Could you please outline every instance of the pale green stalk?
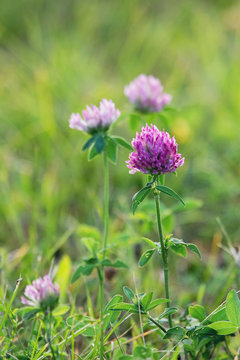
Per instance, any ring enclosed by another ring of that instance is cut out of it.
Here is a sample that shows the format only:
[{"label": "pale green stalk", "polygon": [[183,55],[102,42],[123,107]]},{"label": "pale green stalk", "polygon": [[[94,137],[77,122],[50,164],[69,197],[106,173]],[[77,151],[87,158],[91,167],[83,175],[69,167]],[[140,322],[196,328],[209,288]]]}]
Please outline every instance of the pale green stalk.
[{"label": "pale green stalk", "polygon": [[54,350],[52,346],[52,312],[50,309],[48,316],[49,314],[49,317],[48,322],[49,320],[49,325],[47,335],[50,348],[52,355],[52,359],[55,360],[56,360],[55,354]]},{"label": "pale green stalk", "polygon": [[[169,301],[167,302],[167,306],[170,307],[169,284],[168,283],[168,251],[165,245],[163,234],[161,221],[160,204],[160,196],[159,192],[155,188],[154,192],[155,202],[156,206],[157,220],[159,236],[159,240],[161,245],[161,251],[163,264],[164,274],[165,294],[166,297]],[[168,315],[168,320],[170,328],[172,327],[172,320],[171,315]],[[156,180],[156,185],[158,185],[158,176]]]},{"label": "pale green stalk", "polygon": [[[104,154],[104,227],[103,248],[103,255],[102,260],[104,260],[106,255],[106,251],[108,235],[109,223],[109,169],[107,155],[105,151]],[[101,330],[100,341],[100,360],[104,360],[103,352],[104,354],[104,336],[103,323],[104,301],[104,267],[103,265],[99,270],[98,272],[100,284],[100,326]]]}]

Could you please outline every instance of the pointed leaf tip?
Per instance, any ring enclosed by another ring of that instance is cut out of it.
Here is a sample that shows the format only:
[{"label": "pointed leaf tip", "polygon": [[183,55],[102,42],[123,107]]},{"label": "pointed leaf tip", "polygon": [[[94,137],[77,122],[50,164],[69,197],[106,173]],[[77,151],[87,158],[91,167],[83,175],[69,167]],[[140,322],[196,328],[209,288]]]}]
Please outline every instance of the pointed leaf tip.
[{"label": "pointed leaf tip", "polygon": [[128,299],[132,301],[132,300],[135,296],[135,295],[131,289],[126,286],[125,287],[124,285],[123,290],[125,294],[128,298]]},{"label": "pointed leaf tip", "polygon": [[236,326],[240,326],[240,301],[237,294],[236,290],[232,290],[228,293],[226,301],[226,313],[229,320]]},{"label": "pointed leaf tip", "polygon": [[153,254],[156,250],[157,249],[150,249],[146,251],[142,254],[142,255],[139,261],[139,266],[142,267],[150,260]]},{"label": "pointed leaf tip", "polygon": [[151,188],[150,186],[146,186],[143,188],[134,195],[132,199],[132,210],[134,216],[136,210],[139,205],[148,195],[151,190]]},{"label": "pointed leaf tip", "polygon": [[132,147],[124,138],[116,136],[111,137],[121,146],[127,149],[132,151],[133,149]]},{"label": "pointed leaf tip", "polygon": [[183,200],[175,191],[168,187],[163,185],[158,185],[156,186],[157,190],[158,190],[166,194],[182,203],[183,206],[185,206],[185,204]]}]

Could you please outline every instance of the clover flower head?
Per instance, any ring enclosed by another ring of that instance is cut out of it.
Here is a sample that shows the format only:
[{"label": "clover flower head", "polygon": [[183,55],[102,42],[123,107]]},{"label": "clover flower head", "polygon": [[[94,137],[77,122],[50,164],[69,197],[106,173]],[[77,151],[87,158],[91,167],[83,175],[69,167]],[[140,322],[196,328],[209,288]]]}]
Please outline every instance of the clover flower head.
[{"label": "clover flower head", "polygon": [[87,131],[87,127],[85,122],[84,121],[81,117],[79,113],[72,113],[72,114],[70,118],[69,123],[70,128],[75,129],[82,131]]},{"label": "clover flower head", "polygon": [[93,106],[95,105],[88,106],[82,112],[82,117],[79,113],[75,114],[73,113],[70,118],[69,123],[70,128],[71,128],[86,132],[90,134],[93,134],[99,131],[107,131],[113,122],[117,120],[120,115],[120,111],[114,107],[115,105],[112,100],[103,99],[100,103],[99,107]]},{"label": "clover flower head", "polygon": [[27,285],[24,292],[24,296],[20,297],[23,304],[35,307],[40,307],[45,310],[49,308],[52,310],[57,304],[59,299],[60,291],[59,287],[57,283],[53,284],[52,280],[50,279],[49,275],[45,275],[43,278],[39,278],[33,281],[31,285]]},{"label": "clover flower head", "polygon": [[136,136],[132,141],[132,146],[134,150],[129,156],[129,160],[126,162],[131,174],[139,171],[145,174],[157,175],[162,174],[169,172],[171,173],[176,171],[176,169],[184,164],[184,159],[181,154],[177,153],[177,148],[178,146],[174,137],[171,138],[168,132],[158,130],[157,126],[151,125],[151,127],[146,124],[146,126],[142,128],[142,132],[139,134],[137,131]]},{"label": "clover flower head", "polygon": [[161,111],[163,107],[171,102],[172,96],[169,94],[163,92],[163,88],[161,84],[160,80],[151,75],[149,76],[142,74],[136,78],[128,85],[124,88],[124,94],[128,97],[130,102],[134,104],[135,108],[141,111],[156,112]]}]

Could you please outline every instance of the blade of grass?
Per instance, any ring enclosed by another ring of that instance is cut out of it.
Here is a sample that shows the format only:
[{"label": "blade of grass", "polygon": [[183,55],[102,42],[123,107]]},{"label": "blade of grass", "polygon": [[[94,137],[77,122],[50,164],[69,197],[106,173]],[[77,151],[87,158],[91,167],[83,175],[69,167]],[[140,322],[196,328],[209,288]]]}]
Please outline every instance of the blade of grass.
[{"label": "blade of grass", "polygon": [[34,343],[33,349],[31,357],[31,360],[33,360],[34,355],[38,345],[38,340],[39,338],[42,325],[42,322],[40,322],[40,323],[36,339]]},{"label": "blade of grass", "polygon": [[21,276],[17,281],[17,282],[16,286],[14,290],[11,298],[6,311],[4,314],[2,321],[0,325],[0,332],[1,332],[6,321],[9,313],[11,309],[12,304],[16,296],[17,292],[18,289],[22,279]]}]

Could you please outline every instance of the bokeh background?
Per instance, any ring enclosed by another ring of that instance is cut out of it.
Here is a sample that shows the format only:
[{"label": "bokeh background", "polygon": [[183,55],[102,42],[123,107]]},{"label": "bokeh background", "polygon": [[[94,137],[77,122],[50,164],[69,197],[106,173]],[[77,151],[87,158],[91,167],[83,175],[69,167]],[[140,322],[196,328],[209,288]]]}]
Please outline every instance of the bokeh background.
[{"label": "bokeh background", "polygon": [[[180,152],[185,156],[185,165],[178,172],[178,176],[167,176],[167,184],[189,201],[189,207],[183,211],[170,199],[164,199],[164,211],[165,230],[199,246],[203,258],[202,262],[192,254],[187,259],[171,260],[172,280],[182,303],[205,299],[213,306],[220,302],[229,288],[236,285],[239,276],[233,260],[218,247],[223,238],[215,217],[219,217],[236,246],[239,240],[240,172],[239,158],[240,150],[240,66],[240,6],[238,1],[183,1],[97,0],[86,1],[32,0],[10,1],[2,0],[0,15],[0,154],[1,161],[0,178],[0,234],[2,285],[13,282],[21,272],[25,282],[47,270],[53,258],[57,262],[64,258],[68,267],[86,255],[86,249],[80,240],[84,236],[102,237],[95,228],[102,229],[103,195],[102,161],[100,157],[89,163],[86,154],[80,151],[87,136],[68,128],[70,113],[80,111],[88,104],[98,103],[104,96],[113,100],[124,115],[112,129],[112,133],[124,136],[129,142],[135,133],[131,122],[133,110],[123,94],[123,87],[141,73],[152,74],[161,79],[165,91],[173,95],[172,107],[177,108],[154,121],[159,128],[166,128],[177,137]],[[141,175],[129,175],[125,163],[128,156],[127,150],[120,150],[117,166],[111,165],[111,182],[110,207],[112,219],[110,229],[111,255],[127,260],[131,271],[109,274],[108,290],[113,293],[121,291],[122,283],[133,284],[133,272],[136,278],[139,290],[149,290],[159,282],[158,258],[144,270],[138,269],[137,260],[145,245],[139,241],[140,236],[156,237],[153,206],[150,198],[133,219],[130,211],[131,197],[147,180]],[[88,280],[91,291],[96,293],[96,275]],[[157,291],[162,294],[161,285]]]}]

